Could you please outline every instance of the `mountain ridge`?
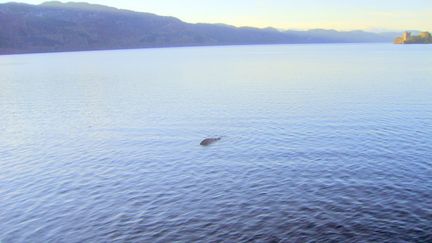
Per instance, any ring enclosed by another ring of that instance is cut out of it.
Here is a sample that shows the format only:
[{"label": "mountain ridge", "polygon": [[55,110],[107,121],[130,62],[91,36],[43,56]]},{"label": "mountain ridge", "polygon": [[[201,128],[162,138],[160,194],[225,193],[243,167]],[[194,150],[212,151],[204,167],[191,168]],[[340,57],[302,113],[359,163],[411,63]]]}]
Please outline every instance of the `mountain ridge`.
[{"label": "mountain ridge", "polygon": [[362,31],[341,31],[317,29],[305,31],[297,31],[293,30],[281,31],[274,28],[237,27],[225,24],[187,23],[177,18],[169,16],[161,16],[151,13],[139,12],[83,2],[72,2],[64,3],[57,1],[51,1],[36,5],[17,3],[8,3],[0,4],[0,54],[9,54],[47,52],[125,49],[160,47],[200,46],[227,45],[324,43],[340,43],[391,42],[399,33],[373,33]]}]

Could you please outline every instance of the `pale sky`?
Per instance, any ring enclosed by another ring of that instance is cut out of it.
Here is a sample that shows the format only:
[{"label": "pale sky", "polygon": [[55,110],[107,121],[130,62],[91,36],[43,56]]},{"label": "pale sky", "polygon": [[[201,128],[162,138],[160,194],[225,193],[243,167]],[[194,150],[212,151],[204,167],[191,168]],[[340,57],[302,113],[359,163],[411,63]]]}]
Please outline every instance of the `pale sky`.
[{"label": "pale sky", "polygon": [[[271,26],[282,29],[306,29],[319,28],[343,30],[423,30],[432,31],[432,0],[88,0],[87,2],[100,4],[137,11],[154,13],[159,15],[174,16],[191,23],[224,23],[239,26],[267,27]],[[38,0],[15,0],[21,2],[36,4],[43,2]],[[0,0],[0,3],[9,2]]]}]

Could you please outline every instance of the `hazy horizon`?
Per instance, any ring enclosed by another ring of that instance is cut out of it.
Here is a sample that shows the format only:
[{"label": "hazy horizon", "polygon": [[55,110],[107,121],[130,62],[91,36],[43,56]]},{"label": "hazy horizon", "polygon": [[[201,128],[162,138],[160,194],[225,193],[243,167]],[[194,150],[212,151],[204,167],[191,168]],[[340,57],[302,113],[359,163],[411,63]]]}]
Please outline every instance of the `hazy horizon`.
[{"label": "hazy horizon", "polygon": [[[246,26],[262,28],[269,27],[280,29],[300,30],[317,29],[331,29],[343,31],[360,30],[378,32],[413,30],[432,31],[432,22],[427,20],[432,14],[432,2],[424,0],[416,0],[408,2],[401,0],[385,0],[378,2],[372,0],[354,1],[347,3],[341,0],[331,0],[324,3],[316,0],[308,0],[300,2],[292,1],[273,0],[264,2],[256,0],[252,1],[240,0],[234,2],[209,0],[204,4],[196,0],[185,0],[179,5],[178,1],[168,0],[149,0],[145,2],[136,0],[115,1],[111,0],[91,0],[87,1],[60,1],[64,2],[85,2],[141,12],[147,12],[167,16],[173,16],[190,23],[220,23],[238,26]],[[32,4],[39,4],[47,1],[33,0],[16,1],[16,2]],[[11,1],[0,1],[0,3],[6,3]]]}]

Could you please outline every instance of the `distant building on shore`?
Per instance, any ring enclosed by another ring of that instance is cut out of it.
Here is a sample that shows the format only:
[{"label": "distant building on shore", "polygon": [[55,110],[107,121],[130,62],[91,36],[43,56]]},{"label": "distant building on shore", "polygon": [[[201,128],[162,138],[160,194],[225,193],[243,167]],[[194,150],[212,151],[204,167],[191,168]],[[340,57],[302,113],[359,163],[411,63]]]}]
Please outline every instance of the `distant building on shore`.
[{"label": "distant building on shore", "polygon": [[417,36],[411,34],[411,32],[404,32],[402,36],[395,39],[394,43],[397,44],[432,44],[432,35],[428,32],[422,32]]},{"label": "distant building on shore", "polygon": [[403,40],[404,42],[409,40],[411,37],[411,32],[404,32],[403,35]]}]

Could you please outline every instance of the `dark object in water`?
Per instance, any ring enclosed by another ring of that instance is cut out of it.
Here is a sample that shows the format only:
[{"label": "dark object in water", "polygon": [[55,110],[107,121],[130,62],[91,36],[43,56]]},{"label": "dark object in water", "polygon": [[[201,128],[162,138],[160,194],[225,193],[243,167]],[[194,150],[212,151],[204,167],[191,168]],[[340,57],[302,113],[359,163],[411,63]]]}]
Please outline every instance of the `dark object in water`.
[{"label": "dark object in water", "polygon": [[208,146],[222,139],[221,138],[221,137],[217,138],[208,138],[203,140],[200,144],[202,146]]}]

